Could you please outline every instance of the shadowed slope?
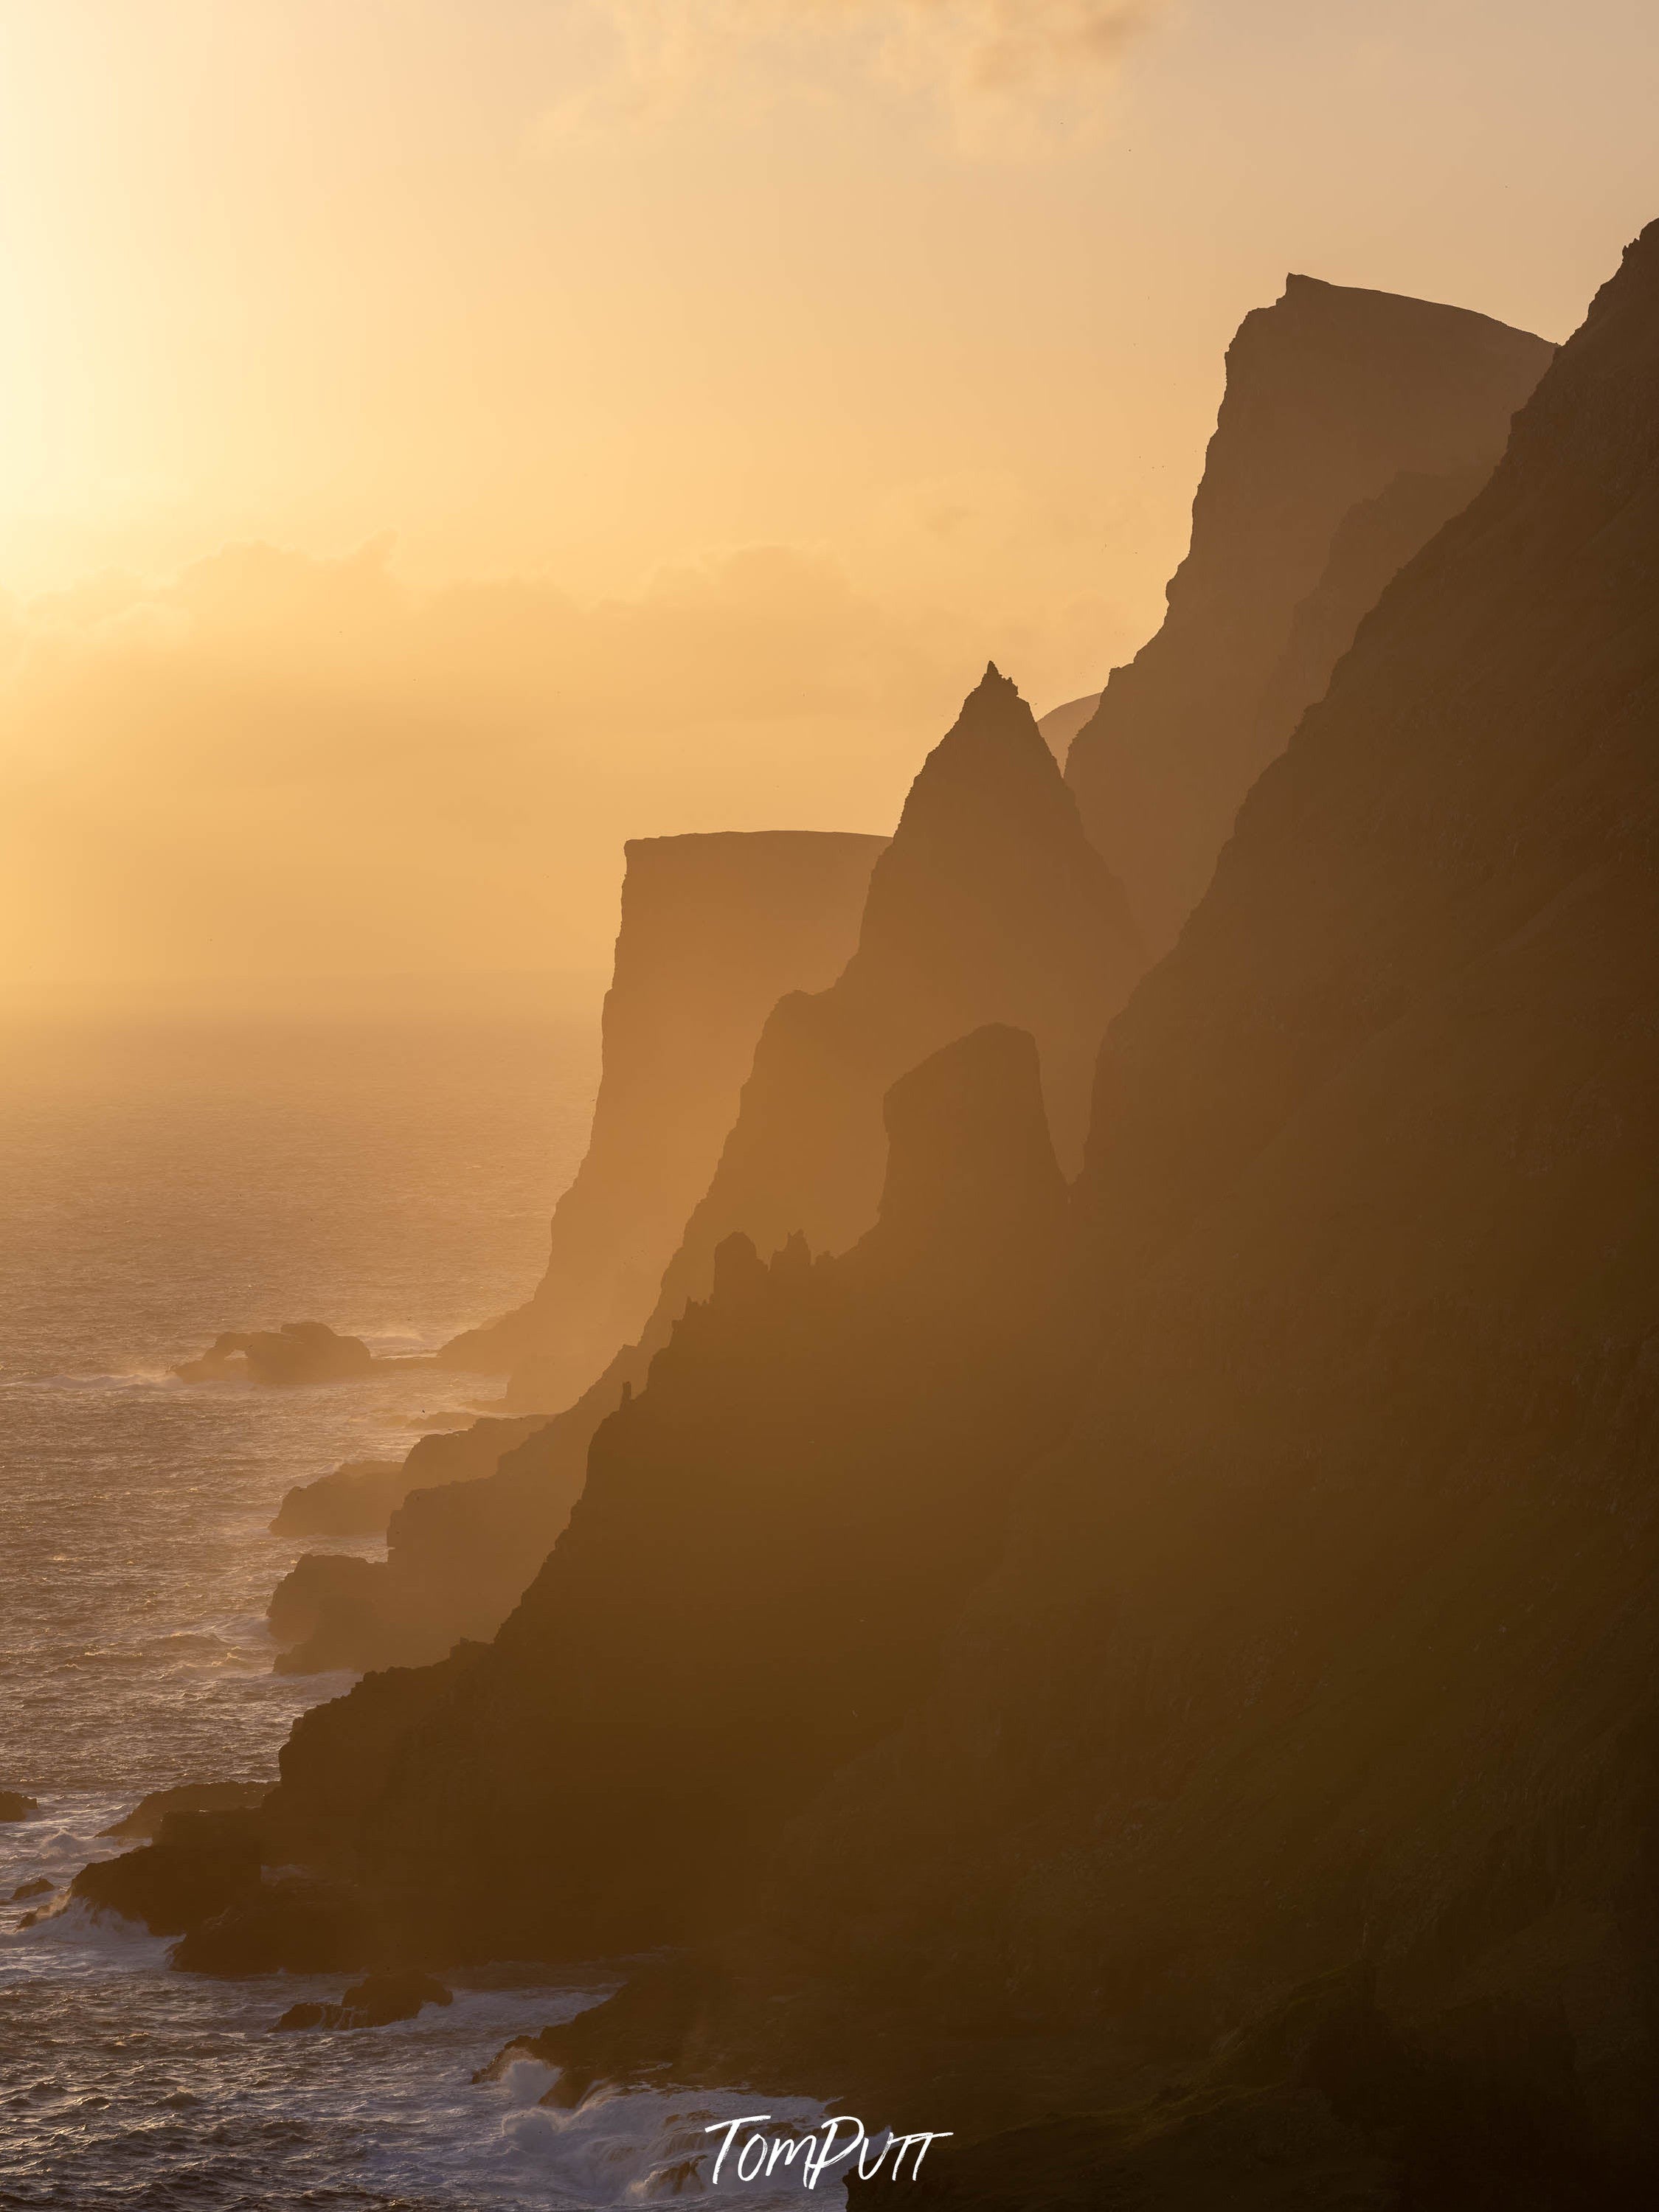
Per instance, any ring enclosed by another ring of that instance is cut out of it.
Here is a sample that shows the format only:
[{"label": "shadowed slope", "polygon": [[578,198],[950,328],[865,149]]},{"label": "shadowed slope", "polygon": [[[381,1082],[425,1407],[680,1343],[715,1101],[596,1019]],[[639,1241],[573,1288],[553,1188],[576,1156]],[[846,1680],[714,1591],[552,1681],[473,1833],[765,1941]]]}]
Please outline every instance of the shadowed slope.
[{"label": "shadowed slope", "polygon": [[939,1695],[811,1809],[777,1874],[768,1942],[798,2006],[704,2020],[704,2055],[795,2038],[796,2069],[824,2087],[863,2064],[848,2021],[900,2071],[954,2070],[969,2112],[1074,2110],[1080,2118],[956,2160],[933,2192],[947,2202],[1212,2205],[1250,2176],[1253,2203],[1571,2207],[1645,2202],[1659,2176],[1650,2091],[1659,2012],[1659,225],[1638,242],[1522,414],[1492,483],[1394,582],[1286,754],[1252,792],[1206,901],[1109,1036],[1089,1166],[1098,1356],[1084,1419],[1048,1474]]},{"label": "shadowed slope", "polygon": [[741,1236],[721,1243],[710,1300],[690,1309],[653,1364],[648,1386],[606,1422],[593,1442],[587,1486],[546,1565],[488,1652],[470,1646],[438,1668],[379,1676],[303,1720],[283,1754],[283,1786],[270,1812],[270,1850],[371,1885],[416,1946],[490,1954],[630,1949],[684,1934],[742,1881],[753,1848],[834,1766],[893,1727],[924,1679],[944,1620],[994,1556],[1014,1468],[1052,1438],[1058,1395],[1052,1308],[1064,1246],[1065,1193],[1044,1121],[1035,1048],[1024,1033],[988,1026],[935,1054],[892,1087],[886,1107],[892,1154],[878,1224],[850,1254],[813,1261],[798,1238],[766,1266]]},{"label": "shadowed slope", "polygon": [[[646,1330],[575,1405],[502,1457],[495,1474],[480,1483],[414,1492],[393,1517],[386,1565],[313,1556],[278,1591],[279,1615],[306,1631],[281,1663],[304,1670],[435,1659],[459,1637],[493,1634],[544,1557],[582,1480],[589,1441],[627,1387],[637,1387],[688,1301],[707,1295],[716,1248],[737,1231],[768,1256],[799,1232],[817,1249],[845,1249],[874,1221],[885,1153],[881,1099],[890,1083],[945,1042],[991,1022],[1029,1030],[1038,1042],[1045,1097],[1063,1161],[1076,1166],[1098,1038],[1141,964],[1115,884],[1086,840],[1057,767],[1013,684],[991,670],[918,775],[894,838],[872,875],[858,946],[842,975],[827,991],[786,996],[764,1026],[733,1127],[708,1193],[694,1210]],[[518,1402],[544,1403],[554,1377],[533,1360],[513,1379]]]},{"label": "shadowed slope", "polygon": [[1091,836],[1124,884],[1133,918],[1153,958],[1166,950],[1203,890],[1245,791],[1280,750],[1392,568],[1372,574],[1368,590],[1328,592],[1325,625],[1300,641],[1303,660],[1316,634],[1320,651],[1306,681],[1287,683],[1278,672],[1301,605],[1322,584],[1340,527],[1356,506],[1385,497],[1401,473],[1453,479],[1444,500],[1395,498],[1395,567],[1439,526],[1461,482],[1465,499],[1502,452],[1511,416],[1542,374],[1553,349],[1542,340],[1461,309],[1291,276],[1279,302],[1247,316],[1227,354],[1227,387],[1194,504],[1191,549],[1169,586],[1166,620],[1131,665],[1113,671],[1097,714],[1072,742],[1066,770]]}]

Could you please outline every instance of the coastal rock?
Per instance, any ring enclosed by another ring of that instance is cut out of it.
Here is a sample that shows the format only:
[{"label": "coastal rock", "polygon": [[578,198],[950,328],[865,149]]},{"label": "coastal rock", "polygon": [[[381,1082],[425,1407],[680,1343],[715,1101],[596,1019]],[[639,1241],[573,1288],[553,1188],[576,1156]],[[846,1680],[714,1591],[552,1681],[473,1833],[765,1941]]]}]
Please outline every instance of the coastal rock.
[{"label": "coastal rock", "polygon": [[239,1978],[283,1971],[306,1974],[350,1972],[369,1965],[383,1954],[377,1913],[351,1884],[282,1869],[239,1889],[218,1911],[201,1917],[194,1911],[170,1959],[179,1971]]},{"label": "coastal rock", "polygon": [[853,952],[871,870],[886,840],[876,836],[793,831],[701,834],[629,841],[612,981],[604,1009],[602,1074],[587,1155],[554,1212],[548,1268],[530,1304],[500,1322],[457,1338],[439,1354],[442,1364],[495,1373],[534,1369],[532,1402],[552,1411],[574,1401],[645,1324],[689,1212],[707,1188],[734,1115],[763,1020],[784,993],[827,987]]},{"label": "coastal rock", "polygon": [[1079,730],[1091,720],[1099,705],[1100,693],[1094,693],[1069,701],[1039,717],[1036,726],[1063,769],[1072,742]]},{"label": "coastal rock", "polygon": [[461,1428],[421,1437],[400,1462],[373,1462],[348,1463],[330,1474],[288,1492],[271,1526],[274,1534],[343,1536],[386,1534],[392,1516],[415,1491],[476,1482],[495,1472],[504,1455],[537,1431],[545,1416],[479,1419]]},{"label": "coastal rock", "polygon": [[345,1538],[383,1534],[388,1518],[407,1492],[404,1461],[362,1461],[344,1463],[329,1474],[288,1490],[270,1525],[271,1534]]},{"label": "coastal rock", "polygon": [[1204,901],[1108,1036],[1082,1198],[1089,1240],[1076,1301],[1096,1351],[1071,1438],[1024,1490],[1005,1559],[899,1732],[823,1790],[767,1869],[767,1904],[720,1948],[749,1977],[724,2021],[702,2021],[705,2056],[766,2045],[775,2075],[846,2084],[879,2044],[885,2098],[921,2082],[987,2142],[957,2143],[933,2191],[939,2203],[1220,2203],[1255,2175],[1269,2203],[1635,2205],[1659,2191],[1659,1915],[1654,1911],[1659,1726],[1659,224],[1644,232],[1522,410],[1492,481],[1392,581],[1283,757],[1255,785]]},{"label": "coastal rock", "polygon": [[[519,2045],[586,2080],[777,2081],[957,2129],[951,2153],[911,2195],[939,2206],[1410,2207],[1638,2205],[1659,2192],[1659,224],[1641,236],[1524,410],[1491,483],[1395,576],[1282,758],[1258,782],[1192,923],[1109,1031],[1073,1235],[1047,1299],[964,1261],[958,1176],[927,1146],[964,1123],[948,1067],[891,1115],[895,1186],[879,1231],[838,1261],[722,1243],[712,1289],[596,1442],[589,1489],[539,1578],[491,1649],[418,1675],[377,1677],[295,1729],[275,1812],[292,1845],[355,1867],[441,1938],[488,1947],[495,1931],[464,1880],[489,1833],[519,1925],[551,1954],[593,1936],[690,1944],[587,2016]],[[957,1355],[918,1337],[917,1246],[946,1255]],[[895,1663],[880,1597],[914,1578],[914,1645]],[[971,1389],[1030,1387],[1045,1424],[1003,1424]],[[1042,1318],[999,1351],[988,1320],[1004,1295]],[[952,1605],[933,1604],[927,1533],[954,1547]]]},{"label": "coastal rock", "polygon": [[185,1382],[228,1382],[281,1386],[328,1382],[361,1378],[378,1364],[397,1365],[419,1364],[399,1361],[377,1363],[362,1339],[340,1336],[321,1322],[284,1322],[277,1331],[222,1334],[204,1355],[174,1367],[173,1374]]},{"label": "coastal rock", "polygon": [[427,2003],[447,2007],[453,2002],[453,1992],[432,1977],[416,1971],[386,1971],[372,1974],[345,1990],[339,2003],[302,2002],[289,2008],[276,2023],[275,2033],[318,2029],[353,2029],[386,2026],[416,2018]]},{"label": "coastal rock", "polygon": [[25,1793],[7,1790],[0,1790],[0,1822],[8,1823],[20,1822],[32,1818],[39,1810],[38,1800]]},{"label": "coastal rock", "polygon": [[[872,873],[856,951],[828,990],[786,995],[765,1022],[732,1127],[707,1192],[692,1212],[643,1334],[576,1402],[503,1457],[495,1475],[468,1487],[415,1491],[389,1527],[387,1562],[370,1570],[304,1561],[284,1619],[309,1620],[303,1640],[280,1628],[283,1668],[371,1667],[434,1660],[459,1637],[489,1638],[517,1602],[582,1488],[591,1439],[629,1390],[637,1391],[687,1304],[708,1294],[716,1248],[735,1231],[769,1255],[799,1231],[816,1250],[844,1251],[876,1220],[886,1153],[881,1103],[890,1084],[941,1046],[989,1022],[1025,1029],[1036,1039],[1044,1100],[1063,1163],[1077,1164],[1099,1036],[1142,964],[1118,888],[1087,840],[1056,764],[1014,685],[991,669],[917,775],[896,833]],[[513,1377],[511,1397],[544,1405],[557,1379],[532,1362]]]},{"label": "coastal rock", "polygon": [[225,1782],[176,1785],[147,1794],[132,1811],[100,1832],[101,1836],[131,1840],[156,1841],[167,1818],[174,1814],[250,1809],[261,1802],[269,1784]]},{"label": "coastal rock", "polygon": [[155,1935],[179,1935],[259,1885],[261,1838],[254,1817],[245,1812],[181,1811],[164,1818],[158,1839],[137,1850],[82,1868],[71,1884],[71,1897],[88,1905],[95,1913],[110,1912],[143,1925]]},{"label": "coastal rock", "polygon": [[1320,590],[1345,524],[1363,538],[1370,526],[1355,512],[1386,499],[1401,477],[1436,479],[1469,497],[1501,454],[1512,416],[1542,375],[1554,349],[1543,340],[1462,309],[1291,276],[1279,302],[1248,314],[1228,351],[1226,389],[1194,503],[1190,550],[1170,584],[1164,623],[1130,664],[1112,672],[1097,713],[1072,741],[1066,769],[1090,835],[1126,887],[1131,912],[1154,959],[1166,951],[1204,890],[1249,785],[1285,746],[1304,708],[1317,696],[1382,584],[1446,519],[1445,499],[1400,497],[1349,576],[1360,588],[1326,589],[1323,621],[1292,643],[1299,611]]},{"label": "coastal rock", "polygon": [[741,1235],[720,1243],[709,1298],[689,1308],[638,1392],[599,1431],[584,1493],[544,1569],[491,1648],[465,1644],[441,1666],[371,1674],[347,1697],[306,1715],[282,1753],[282,1785],[269,1808],[273,1854],[369,1884],[396,1915],[395,1940],[443,1955],[587,1955],[671,1942],[743,1879],[761,1838],[810,1796],[822,1775],[893,1727],[925,1676],[940,1624],[994,1556],[1019,1466],[1050,1445],[1065,1393],[1054,1364],[1068,1221],[1065,1188],[1046,1126],[1038,1054],[1029,1034],[989,1025],[936,1054],[893,1086],[886,1106],[892,1152],[877,1226],[848,1255],[814,1260],[797,1237],[767,1263]]},{"label": "coastal rock", "polygon": [[27,1901],[52,1893],[56,1886],[49,1878],[38,1877],[23,1883],[13,1891],[11,1901],[15,1903]]},{"label": "coastal rock", "polygon": [[464,1431],[422,1439],[404,1464],[404,1477],[416,1482],[387,1523],[387,1561],[370,1562],[334,1554],[306,1554],[276,1588],[268,1614],[280,1672],[305,1673],[426,1663],[440,1657],[460,1638],[489,1638],[519,1593],[526,1554],[544,1558],[563,1526],[583,1480],[587,1436],[563,1425],[531,1417],[483,1419]]}]

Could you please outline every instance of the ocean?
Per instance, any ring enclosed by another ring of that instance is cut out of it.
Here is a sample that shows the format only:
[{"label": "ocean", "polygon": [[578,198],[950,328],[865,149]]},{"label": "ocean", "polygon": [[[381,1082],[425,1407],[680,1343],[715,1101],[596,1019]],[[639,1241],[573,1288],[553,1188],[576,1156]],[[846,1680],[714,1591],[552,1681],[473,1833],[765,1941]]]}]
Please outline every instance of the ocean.
[{"label": "ocean", "polygon": [[[62,1887],[87,1860],[124,1847],[99,1835],[147,1792],[182,1781],[275,1779],[276,1752],[298,1712],[349,1687],[350,1676],[277,1677],[263,1616],[273,1585],[306,1547],[268,1534],[283,1490],[350,1458],[398,1455],[424,1429],[461,1422],[492,1393],[485,1379],[405,1370],[363,1382],[280,1390],[177,1382],[169,1370],[222,1331],[316,1317],[384,1351],[419,1352],[522,1299],[541,1269],[551,1206],[584,1149],[598,1074],[597,1028],[578,1021],[386,1022],[356,1024],[205,1021],[0,1027],[0,1785],[40,1800],[35,1818],[0,1826],[0,2206],[290,2212],[334,2205],[443,2212],[625,2206],[675,2192],[674,2167],[708,2144],[708,2124],[750,2108],[741,2095],[596,2094],[574,2114],[541,2106],[549,2070],[524,2063],[488,2085],[471,2078],[509,2037],[572,2015],[614,1984],[621,1963],[562,1980],[509,1960],[466,1978],[451,2006],[387,2029],[272,2035],[278,2014],[302,1997],[338,1998],[340,1978],[223,1982],[171,1972],[164,1940],[61,1903]],[[773,2113],[811,2123],[817,2108],[785,2099]],[[16,1889],[45,1878],[55,1894],[16,1900]]]}]

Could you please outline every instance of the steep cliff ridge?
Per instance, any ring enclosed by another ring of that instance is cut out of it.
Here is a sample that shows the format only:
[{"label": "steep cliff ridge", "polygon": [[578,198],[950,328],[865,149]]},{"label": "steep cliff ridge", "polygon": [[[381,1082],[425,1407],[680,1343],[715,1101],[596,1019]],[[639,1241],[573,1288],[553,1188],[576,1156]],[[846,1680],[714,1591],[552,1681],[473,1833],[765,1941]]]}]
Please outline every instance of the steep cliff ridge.
[{"label": "steep cliff ridge", "polygon": [[539,1405],[551,1413],[577,1398],[645,1323],[690,1211],[708,1184],[766,1014],[787,990],[822,988],[839,973],[854,947],[871,869],[884,839],[816,831],[701,834],[629,841],[612,981],[604,1008],[602,1074],[587,1155],[554,1212],[548,1268],[530,1304],[501,1321],[456,1339],[439,1355],[441,1364],[504,1373],[534,1361]]},{"label": "steep cliff ridge", "polygon": [[[508,1614],[552,1543],[580,1486],[588,1443],[628,1388],[637,1388],[688,1302],[708,1295],[716,1248],[737,1231],[768,1256],[798,1232],[817,1250],[846,1249],[874,1222],[886,1154],[881,1101],[890,1082],[945,1042],[991,1022],[1028,1029],[1038,1042],[1048,1109],[1063,1161],[1076,1167],[1099,1037],[1142,963],[1116,885],[1084,836],[1072,797],[1016,686],[991,670],[917,775],[896,834],[872,875],[856,950],[832,987],[784,996],[764,1024],[732,1129],[707,1193],[693,1210],[645,1328],[574,1405],[520,1443],[483,1482],[414,1491],[392,1520],[386,1562],[307,1557],[279,1589],[271,1614],[290,1670],[418,1663],[439,1657],[459,1636],[488,1637]],[[511,1403],[547,1406],[560,1370],[532,1357],[512,1377]]]},{"label": "steep cliff ridge", "polygon": [[665,1274],[653,1328],[659,1334],[687,1301],[706,1290],[716,1245],[737,1230],[769,1254],[799,1231],[816,1250],[844,1250],[874,1221],[885,1155],[880,1102],[896,1077],[949,1040],[990,1022],[1026,1029],[1036,1040],[1054,1149],[1068,1174],[1079,1164],[1096,1054],[1107,1022],[1125,1000],[1144,958],[1117,884],[1084,835],[1075,805],[1018,688],[992,667],[917,774],[892,842],[873,870],[856,951],[830,990],[782,1000],[763,1029],[737,1119],[713,1179]]},{"label": "steep cliff ridge", "polygon": [[896,1084],[886,1103],[892,1152],[877,1224],[850,1254],[814,1261],[798,1237],[766,1264],[741,1236],[720,1246],[710,1298],[687,1310],[648,1379],[594,1438],[586,1487],[550,1558],[489,1650],[467,1645],[433,1668],[376,1675],[303,1720],[283,1752],[282,1788],[262,1814],[265,1856],[368,1888],[401,1929],[404,1946],[445,1954],[579,1954],[683,1937],[742,1883],[754,1849],[839,1763],[892,1729],[925,1679],[944,1622],[994,1554],[1015,1470],[1054,1439],[1060,1387],[1056,1317],[1070,1215],[1043,1114],[1036,1051],[1029,1035],[992,1025],[945,1048]]},{"label": "steep cliff ridge", "polygon": [[[1285,744],[1310,694],[1274,678],[1298,610],[1321,584],[1340,526],[1356,507],[1382,498],[1401,475],[1455,478],[1488,471],[1504,447],[1512,415],[1535,386],[1553,351],[1545,341],[1462,309],[1291,276],[1279,301],[1247,315],[1228,352],[1226,390],[1194,504],[1190,550],[1169,586],[1165,622],[1132,663],[1112,672],[1096,715],[1073,738],[1066,769],[1091,836],[1126,887],[1131,912],[1153,958],[1166,950],[1204,889],[1245,791]],[[1345,619],[1321,637],[1319,688],[1369,604],[1351,592],[1340,597]],[[1393,514],[1391,545],[1403,561],[1444,518],[1431,501],[1419,514],[1419,538],[1401,529],[1412,510],[1401,501]]]},{"label": "steep cliff ridge", "polygon": [[1024,1497],[1007,1559],[927,1703],[812,1806],[773,1872],[768,1931],[741,1948],[775,1961],[766,2001],[705,2008],[702,2057],[793,2045],[804,2076],[835,2087],[881,2048],[890,2079],[954,2076],[945,2110],[1076,2115],[953,2158],[942,2202],[1214,2204],[1241,2174],[1263,2176],[1252,2203],[1567,2207],[1646,2202],[1659,2179],[1650,2084],[1659,2054],[1659,224],[1643,234],[1528,406],[1492,483],[1392,583],[1285,755],[1257,784],[1193,922],[1109,1032],[1087,1175],[1097,1358],[1074,1437]]}]

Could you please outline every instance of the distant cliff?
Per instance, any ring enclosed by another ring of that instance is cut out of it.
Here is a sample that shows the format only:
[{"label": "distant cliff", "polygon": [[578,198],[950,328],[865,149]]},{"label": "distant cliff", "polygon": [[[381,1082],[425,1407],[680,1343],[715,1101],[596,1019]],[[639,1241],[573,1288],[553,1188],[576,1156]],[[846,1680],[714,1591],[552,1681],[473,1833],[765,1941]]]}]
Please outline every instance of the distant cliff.
[{"label": "distant cliff", "polygon": [[856,952],[830,990],[785,998],[767,1021],[720,1164],[663,1279],[655,1332],[707,1288],[717,1243],[739,1230],[767,1255],[799,1231],[816,1250],[844,1250],[874,1222],[885,1161],[881,1102],[890,1083],[941,1045],[989,1022],[1014,1025],[1035,1036],[1055,1152],[1068,1176],[1080,1165],[1096,1057],[1107,1022],[1123,1003],[1145,961],[1119,885],[1084,835],[1075,803],[1017,687],[992,667],[917,774],[893,839],[872,872]]},{"label": "distant cliff", "polygon": [[[1478,486],[1502,452],[1512,416],[1543,374],[1553,349],[1544,341],[1465,310],[1291,276],[1279,302],[1246,316],[1228,352],[1226,390],[1194,504],[1190,550],[1170,584],[1165,622],[1131,664],[1113,671],[1097,713],[1072,741],[1066,769],[1091,837],[1118,874],[1152,957],[1166,950],[1204,890],[1246,790],[1283,746],[1388,578]],[[1354,511],[1381,501],[1387,513],[1353,521],[1343,546],[1334,541]],[[1401,476],[1439,483],[1399,487]]]},{"label": "distant cliff", "polygon": [[[873,870],[854,955],[828,990],[786,995],[765,1023],[734,1122],[707,1192],[693,1208],[644,1330],[574,1405],[513,1449],[487,1480],[414,1492],[392,1519],[386,1564],[318,1555],[303,1559],[277,1592],[271,1619],[290,1648],[280,1664],[304,1670],[417,1662],[441,1656],[459,1636],[487,1636],[507,1615],[555,1539],[581,1482],[589,1441],[625,1389],[638,1388],[687,1303],[708,1294],[716,1248],[733,1232],[746,1235],[764,1258],[799,1232],[816,1251],[846,1249],[874,1222],[885,1160],[881,1101],[890,1083],[948,1041],[994,1022],[1028,1030],[1037,1042],[1044,1094],[1063,1160],[1078,1165],[1098,1040],[1142,963],[1117,885],[1087,841],[1054,761],[1013,684],[991,670],[918,774],[894,838]],[[557,1379],[532,1358],[512,1378],[514,1403],[547,1405]]]},{"label": "distant cliff", "polygon": [[530,1304],[501,1321],[456,1339],[439,1355],[442,1364],[503,1373],[534,1362],[542,1408],[554,1412],[579,1396],[645,1323],[690,1211],[706,1188],[732,1118],[763,1022],[785,991],[821,989],[840,972],[854,947],[871,869],[885,841],[878,837],[811,832],[685,835],[629,842],[613,976],[604,1009],[602,1076],[587,1154],[554,1212],[548,1268]]}]

